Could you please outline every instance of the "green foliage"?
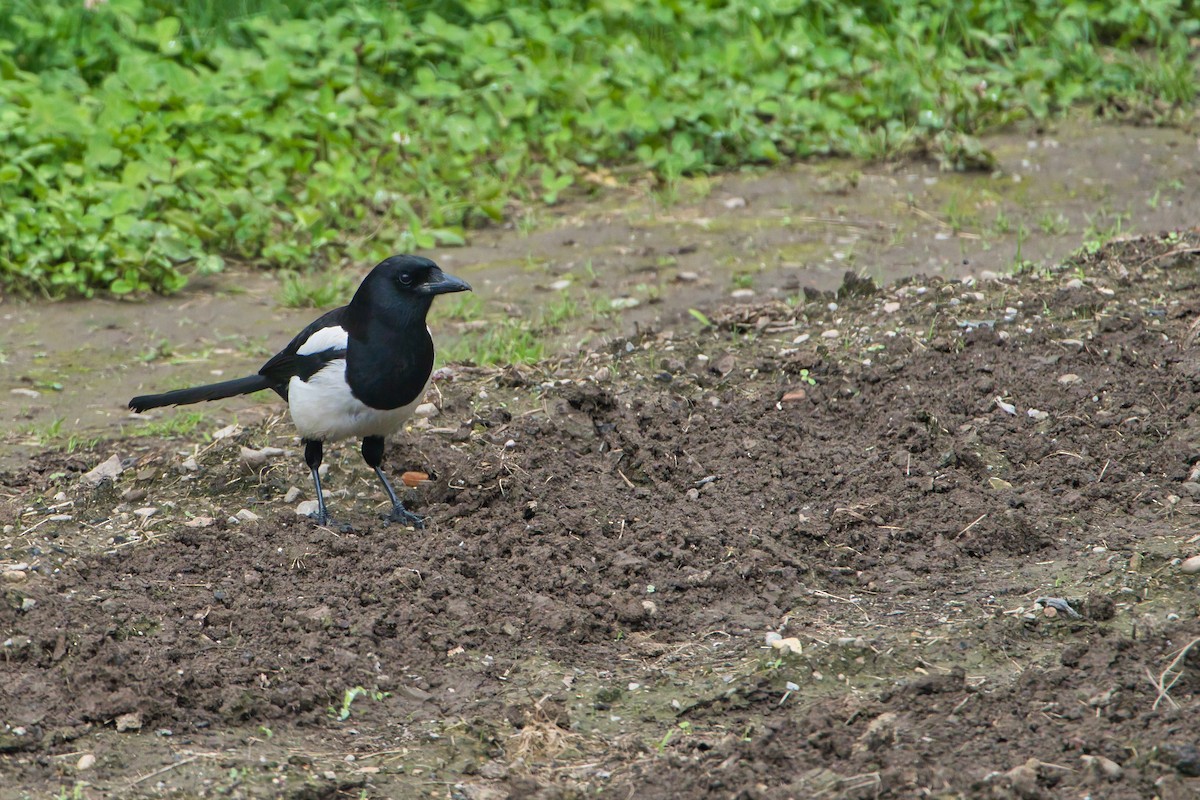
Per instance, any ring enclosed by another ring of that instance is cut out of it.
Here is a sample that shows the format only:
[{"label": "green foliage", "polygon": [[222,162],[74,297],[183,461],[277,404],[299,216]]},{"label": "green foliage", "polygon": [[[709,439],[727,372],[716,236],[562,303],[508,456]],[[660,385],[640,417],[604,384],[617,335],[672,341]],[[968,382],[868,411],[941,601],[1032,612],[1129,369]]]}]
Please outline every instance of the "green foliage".
[{"label": "green foliage", "polygon": [[390,696],[390,693],[377,690],[368,690],[360,685],[345,689],[340,708],[330,707],[326,710],[330,717],[339,721],[346,721],[351,715],[351,706],[358,697],[365,696],[377,702],[381,702]]},{"label": "green foliage", "polygon": [[1077,102],[1111,103],[1117,108],[1187,107],[1197,96],[1188,38],[1200,33],[1196,0],[1125,0],[1121,2],[1008,0],[841,3],[834,0],[731,0],[725,3],[544,0],[519,4],[469,0],[447,5],[341,0],[110,0],[87,9],[83,0],[7,0],[0,21],[0,287],[55,296],[177,290],[189,274],[216,271],[229,258],[300,271],[400,251],[463,243],[465,228],[501,219],[512,197],[554,203],[597,165],[638,164],[672,188],[682,175],[828,153],[882,156],[908,151],[932,153],[950,168],[988,167],[990,157],[971,136],[1020,117],[1043,117]]}]

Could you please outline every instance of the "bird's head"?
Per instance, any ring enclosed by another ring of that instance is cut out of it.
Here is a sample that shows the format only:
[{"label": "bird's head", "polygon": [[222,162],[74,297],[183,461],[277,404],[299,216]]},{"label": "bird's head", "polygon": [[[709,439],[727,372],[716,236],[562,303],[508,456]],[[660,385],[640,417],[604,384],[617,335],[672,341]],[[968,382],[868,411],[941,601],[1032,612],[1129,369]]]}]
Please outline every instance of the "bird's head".
[{"label": "bird's head", "polygon": [[444,272],[432,260],[412,255],[396,255],[386,259],[374,267],[360,286],[351,302],[351,307],[371,316],[376,316],[373,312],[380,312],[398,322],[423,322],[433,300],[437,295],[472,290],[468,283]]}]

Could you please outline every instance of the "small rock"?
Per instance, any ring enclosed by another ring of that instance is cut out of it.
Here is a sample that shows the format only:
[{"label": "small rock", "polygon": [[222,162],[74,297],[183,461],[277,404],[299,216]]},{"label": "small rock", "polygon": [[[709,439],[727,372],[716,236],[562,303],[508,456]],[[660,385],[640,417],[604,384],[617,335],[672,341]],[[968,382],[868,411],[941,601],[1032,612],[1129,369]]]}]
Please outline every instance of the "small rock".
[{"label": "small rock", "polygon": [[564,278],[554,281],[549,284],[549,288],[554,291],[562,291],[567,289],[570,287],[571,283],[570,279]]},{"label": "small rock", "polygon": [[1016,415],[1017,411],[1015,405],[1012,404],[1005,401],[1000,397],[996,397],[994,400],[995,405],[1004,412],[1011,415]]},{"label": "small rock", "polygon": [[299,503],[295,507],[295,512],[298,516],[302,516],[306,517],[314,515],[319,510],[319,504],[317,500],[306,500]]},{"label": "small rock", "polygon": [[133,511],[134,515],[144,520],[157,513],[157,507],[142,507]]},{"label": "small rock", "polygon": [[839,338],[841,334],[839,330],[835,329],[830,329],[825,331],[821,335],[821,337],[828,340],[831,340]]},{"label": "small rock", "polygon": [[740,288],[731,292],[730,296],[734,299],[748,299],[754,297],[756,293],[753,289],[745,288]]},{"label": "small rock", "polygon": [[1094,776],[1103,778],[1111,782],[1119,781],[1123,774],[1123,768],[1115,762],[1103,756],[1082,755],[1081,758],[1086,770]]},{"label": "small rock", "polygon": [[1193,574],[1200,573],[1200,554],[1187,559],[1182,562],[1180,567],[1182,572],[1186,574]]},{"label": "small rock", "polygon": [[803,333],[795,337],[792,341],[793,344],[801,344],[807,341],[811,338],[811,334],[807,333]]},{"label": "small rock", "polygon": [[722,205],[727,209],[732,210],[746,207],[747,203],[744,197],[735,196],[726,199],[722,201]]},{"label": "small rock", "polygon": [[81,480],[89,486],[96,487],[106,480],[114,480],[122,473],[121,459],[115,454],[108,459],[94,468],[90,471],[82,476]]},{"label": "small rock", "polygon": [[200,528],[212,526],[215,520],[211,517],[205,516],[198,516],[188,520],[184,523],[185,527],[194,528]]},{"label": "small rock", "polygon": [[1038,409],[1030,408],[1026,412],[1029,417],[1037,421],[1045,420],[1049,417],[1049,413]]},{"label": "small rock", "polygon": [[181,461],[180,468],[186,472],[198,472],[200,468],[195,458],[193,457],[189,457],[182,462]]},{"label": "small rock", "polygon": [[657,604],[652,600],[642,599],[641,604],[647,616],[653,616],[657,614]]},{"label": "small rock", "polygon": [[238,434],[241,430],[241,426],[236,423],[222,428],[213,433],[212,437],[214,441],[217,441],[232,437]]},{"label": "small rock", "polygon": [[698,282],[700,278],[699,274],[693,271],[679,271],[676,276],[676,281],[683,283],[693,283]]},{"label": "small rock", "polygon": [[1078,289],[1082,288],[1084,284],[1082,280],[1078,278],[1075,278],[1070,280],[1065,284],[1065,288],[1070,289]]},{"label": "small rock", "polygon": [[421,418],[430,419],[439,415],[440,411],[435,404],[426,402],[418,405],[414,411],[414,416]]},{"label": "small rock", "polygon": [[794,654],[799,655],[803,653],[802,645],[798,638],[794,637],[787,637],[772,641],[771,646],[775,649]]},{"label": "small rock", "polygon": [[142,726],[142,718],[140,712],[132,712],[118,716],[115,721],[116,729],[119,732],[134,731],[140,730]]},{"label": "small rock", "polygon": [[783,395],[780,401],[782,403],[798,402],[807,398],[807,391],[801,387],[796,389],[790,390]]},{"label": "small rock", "polygon": [[410,488],[415,488],[429,481],[429,474],[418,471],[406,471],[401,475],[401,480],[404,485]]},{"label": "small rock", "polygon": [[693,501],[698,500],[699,496],[699,490],[693,487],[688,489],[686,493],[687,500]]},{"label": "small rock", "polygon": [[257,471],[263,468],[268,462],[270,458],[277,457],[284,454],[283,449],[272,447],[268,447],[257,450],[242,446],[240,450],[241,459],[244,465],[253,471]]},{"label": "small rock", "polygon": [[2,579],[5,583],[14,584],[24,582],[28,577],[26,572],[19,570],[7,570],[2,573]]},{"label": "small rock", "polygon": [[259,520],[259,516],[253,512],[247,509],[241,509],[235,514],[235,518],[240,522],[251,522]]},{"label": "small rock", "polygon": [[883,311],[888,314],[893,314],[899,310],[902,305],[898,302],[892,301],[884,304]]},{"label": "small rock", "polygon": [[20,387],[9,390],[11,394],[21,396],[33,398],[39,397],[40,393],[38,391],[28,388]]},{"label": "small rock", "polygon": [[290,505],[294,503],[298,500],[302,493],[298,487],[293,486],[288,489],[283,498],[283,503]]},{"label": "small rock", "polygon": [[988,270],[982,270],[979,275],[979,279],[982,281],[997,281],[1001,278],[997,272]]},{"label": "small rock", "polygon": [[95,765],[96,761],[96,757],[90,753],[86,753],[81,756],[77,762],[76,767],[77,771],[83,771],[89,769]]},{"label": "small rock", "polygon": [[629,297],[620,297],[618,298],[613,298],[610,302],[611,308],[615,310],[622,310],[634,308],[640,305],[640,299]]},{"label": "small rock", "polygon": [[989,484],[992,489],[997,491],[1008,490],[1012,490],[1012,484],[1005,480],[994,476],[989,479]]},{"label": "small rock", "polygon": [[1057,381],[1062,385],[1074,385],[1082,382],[1082,378],[1076,374],[1072,373],[1067,373],[1058,377]]},{"label": "small rock", "polygon": [[130,503],[137,502],[143,499],[147,496],[147,491],[144,489],[136,488],[130,488],[121,493],[121,498],[123,502]]}]

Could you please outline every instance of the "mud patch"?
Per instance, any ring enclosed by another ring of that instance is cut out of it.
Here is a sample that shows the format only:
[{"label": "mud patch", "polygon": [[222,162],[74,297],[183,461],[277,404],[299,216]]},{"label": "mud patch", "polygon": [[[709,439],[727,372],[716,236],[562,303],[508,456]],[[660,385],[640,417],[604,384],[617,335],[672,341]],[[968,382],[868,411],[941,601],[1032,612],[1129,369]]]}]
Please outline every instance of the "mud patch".
[{"label": "mud patch", "polygon": [[[431,483],[410,493],[431,527],[420,532],[384,526],[378,494],[349,447],[334,460],[332,510],[354,530],[316,529],[281,499],[304,474],[285,424],[255,423],[228,438],[169,450],[157,439],[119,439],[73,455],[51,453],[3,478],[5,532],[0,758],[31,797],[85,782],[85,792],[387,797],[402,792],[465,796],[812,797],[1050,797],[1087,792],[1114,798],[1195,791],[1193,735],[1200,662],[1197,582],[1174,561],[1196,551],[1197,357],[1187,338],[1200,306],[1194,299],[1200,239],[1177,235],[1118,243],[1057,270],[980,283],[913,279],[882,289],[715,310],[701,335],[647,334],[532,370],[456,370],[439,384],[441,415],[391,446],[389,468],[429,472]],[[125,461],[117,484],[83,490],[77,475],[115,453]],[[240,464],[239,448],[271,444],[294,451],[258,473]],[[97,764],[78,772],[79,753],[96,754]]]}]

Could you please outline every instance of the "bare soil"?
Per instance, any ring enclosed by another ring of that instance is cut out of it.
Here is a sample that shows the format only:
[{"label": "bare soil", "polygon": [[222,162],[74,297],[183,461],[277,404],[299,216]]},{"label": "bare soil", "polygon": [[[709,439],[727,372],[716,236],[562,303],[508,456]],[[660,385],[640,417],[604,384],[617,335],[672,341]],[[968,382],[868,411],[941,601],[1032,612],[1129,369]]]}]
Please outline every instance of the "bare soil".
[{"label": "bare soil", "polygon": [[[1199,552],[1200,352],[1190,340],[1199,311],[1200,235],[1188,232],[1121,241],[1051,268],[981,282],[914,278],[880,288],[848,279],[838,292],[708,309],[711,326],[651,330],[530,369],[448,368],[435,386],[439,413],[390,445],[388,468],[431,476],[407,496],[430,523],[423,532],[387,526],[377,518],[385,503],[352,448],[341,448],[331,468],[332,509],[352,530],[317,528],[282,499],[292,485],[310,493],[290,426],[265,413],[223,436],[123,437],[72,453],[50,450],[1,475],[0,796],[10,797],[865,798],[1187,798],[1200,793],[1200,580],[1179,562]],[[114,454],[124,470],[94,489],[79,476]],[[259,469],[243,464],[242,447],[288,450]]]}]

